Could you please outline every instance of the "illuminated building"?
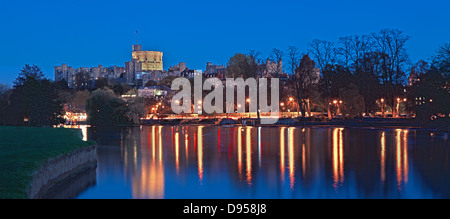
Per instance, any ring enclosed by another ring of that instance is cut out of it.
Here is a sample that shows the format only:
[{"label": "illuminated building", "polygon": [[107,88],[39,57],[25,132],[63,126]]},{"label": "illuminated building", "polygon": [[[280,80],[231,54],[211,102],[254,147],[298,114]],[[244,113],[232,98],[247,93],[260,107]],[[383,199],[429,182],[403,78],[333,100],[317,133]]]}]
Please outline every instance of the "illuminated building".
[{"label": "illuminated building", "polygon": [[[132,60],[128,62],[125,62],[126,74],[127,83],[132,84],[136,84],[138,79],[142,79],[142,84],[144,84],[150,80],[159,81],[168,74],[163,70],[163,60],[162,62],[163,53],[159,51],[142,51],[142,45],[133,45]],[[137,77],[138,74],[144,75],[147,77],[139,78]],[[159,74],[159,77],[154,76]]]},{"label": "illuminated building", "polygon": [[202,70],[192,70],[188,68],[185,69],[185,70],[180,73],[180,76],[187,78],[192,78],[196,75],[203,75]]},{"label": "illuminated building", "polygon": [[162,59],[163,53],[158,51],[142,51],[142,46],[140,45],[133,45],[132,60],[134,60],[140,63],[141,63],[141,70],[144,71],[163,70],[163,63]]},{"label": "illuminated building", "polygon": [[[118,66],[104,67],[101,65],[94,67],[86,67],[74,68],[62,63],[62,66],[54,66],[55,76],[55,81],[65,80],[67,83],[69,88],[73,88],[77,87],[77,74],[82,73],[87,77],[89,81],[93,81],[99,78],[106,78],[112,81],[122,83],[127,83],[131,85],[135,85],[139,83],[144,84],[150,80],[158,81],[167,76],[168,76],[168,72],[163,70],[163,60],[162,62],[163,52],[157,51],[142,51],[142,45],[133,45],[131,61],[125,62],[125,67],[116,67]],[[90,85],[94,85],[94,83],[89,83]]]},{"label": "illuminated building", "polygon": [[138,96],[145,98],[150,98],[157,97],[155,98],[163,97],[166,95],[167,95],[169,88],[165,86],[154,86],[150,87],[146,87],[140,88],[138,90]]}]

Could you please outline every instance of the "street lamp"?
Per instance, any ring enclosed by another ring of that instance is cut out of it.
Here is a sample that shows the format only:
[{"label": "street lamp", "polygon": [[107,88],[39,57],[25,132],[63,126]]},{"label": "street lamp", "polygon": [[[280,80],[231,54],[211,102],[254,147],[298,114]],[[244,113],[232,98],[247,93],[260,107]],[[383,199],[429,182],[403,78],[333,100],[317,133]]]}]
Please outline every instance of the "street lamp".
[{"label": "street lamp", "polygon": [[342,100],[337,101],[340,103],[338,104],[337,105],[338,109],[337,110],[337,114],[341,114],[340,109],[341,103],[342,105]]},{"label": "street lamp", "polygon": [[382,113],[382,117],[385,117],[384,108],[384,98],[382,98],[380,99],[381,103]]},{"label": "street lamp", "polygon": [[336,116],[337,115],[341,114],[340,113],[340,105],[344,102],[341,100],[334,100],[328,104],[331,105],[333,103],[337,108]]},{"label": "street lamp", "polygon": [[396,117],[399,117],[399,106],[400,102],[405,102],[408,100],[405,98],[402,100],[401,98],[397,98],[397,102],[396,109],[397,112]]}]

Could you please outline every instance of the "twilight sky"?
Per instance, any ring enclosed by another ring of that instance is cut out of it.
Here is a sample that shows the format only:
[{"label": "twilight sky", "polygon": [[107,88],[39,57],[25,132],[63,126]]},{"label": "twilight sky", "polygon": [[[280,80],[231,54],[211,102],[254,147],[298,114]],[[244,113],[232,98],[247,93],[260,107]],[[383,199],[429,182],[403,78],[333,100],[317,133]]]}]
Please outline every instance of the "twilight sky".
[{"label": "twilight sky", "polygon": [[65,63],[76,68],[101,65],[106,66],[122,66],[131,59],[132,44],[136,42],[136,30],[138,30],[138,40],[145,50],[163,51],[164,70],[180,62],[186,62],[189,68],[205,70],[206,62],[225,65],[236,52],[246,53],[250,50],[260,51],[265,60],[273,47],[284,50],[289,46],[294,44],[304,53],[312,39],[322,39],[336,42],[339,37],[355,34],[369,34],[385,28],[399,29],[411,37],[407,45],[412,63],[422,59],[428,59],[439,46],[450,41],[450,0],[407,1],[385,0],[371,1],[343,0],[339,1],[325,0],[319,1],[289,0],[230,0],[226,1],[198,0],[183,1],[153,0],[118,1],[114,0],[68,0],[60,1],[36,0],[8,1],[0,1],[0,83],[12,84],[20,70],[26,64],[35,64],[41,67],[48,78],[54,79],[53,66]]}]

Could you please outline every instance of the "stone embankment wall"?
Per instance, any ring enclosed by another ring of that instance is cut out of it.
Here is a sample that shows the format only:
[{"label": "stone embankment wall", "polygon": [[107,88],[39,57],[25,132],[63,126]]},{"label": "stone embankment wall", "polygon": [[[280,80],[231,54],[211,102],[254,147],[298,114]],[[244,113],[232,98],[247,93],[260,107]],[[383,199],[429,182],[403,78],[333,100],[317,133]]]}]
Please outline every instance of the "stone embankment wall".
[{"label": "stone embankment wall", "polygon": [[59,156],[55,158],[52,158],[43,163],[39,169],[33,174],[33,178],[28,192],[29,198],[33,199],[46,198],[48,193],[58,187],[59,185],[66,184],[68,180],[73,180],[76,176],[85,172],[96,168],[97,164],[97,158],[96,145],[78,149],[68,154]]}]

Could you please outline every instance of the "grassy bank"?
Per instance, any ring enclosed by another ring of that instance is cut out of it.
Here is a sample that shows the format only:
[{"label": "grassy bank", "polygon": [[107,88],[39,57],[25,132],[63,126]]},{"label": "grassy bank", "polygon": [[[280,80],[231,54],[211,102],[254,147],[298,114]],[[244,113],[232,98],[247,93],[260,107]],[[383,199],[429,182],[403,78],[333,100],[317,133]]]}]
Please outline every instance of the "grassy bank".
[{"label": "grassy bank", "polygon": [[85,142],[80,137],[80,132],[74,129],[54,128],[18,127],[0,126],[0,199],[11,198],[15,199],[20,198],[27,198],[27,191],[31,181],[33,172],[39,168],[43,162],[50,158],[69,153],[76,149],[94,144],[94,142]]}]

